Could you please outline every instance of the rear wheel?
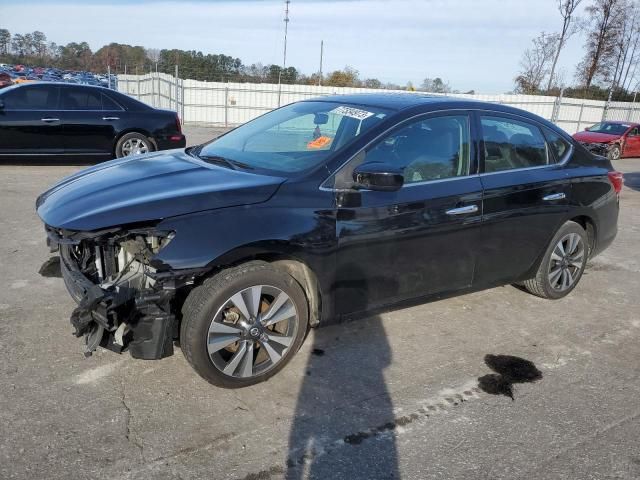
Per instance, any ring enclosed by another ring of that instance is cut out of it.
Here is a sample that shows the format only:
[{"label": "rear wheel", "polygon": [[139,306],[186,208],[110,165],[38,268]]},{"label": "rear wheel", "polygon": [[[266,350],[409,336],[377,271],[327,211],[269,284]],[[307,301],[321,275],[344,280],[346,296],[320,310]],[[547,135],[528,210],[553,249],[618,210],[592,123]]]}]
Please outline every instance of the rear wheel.
[{"label": "rear wheel", "polygon": [[550,243],[541,262],[535,277],[523,282],[524,287],[532,294],[549,299],[558,299],[564,297],[573,290],[580,280],[585,268],[589,253],[587,233],[580,225],[572,221],[567,221],[558,231]]},{"label": "rear wheel", "polygon": [[232,269],[226,270],[209,279],[191,292],[184,304],[180,338],[181,347],[187,359],[200,375],[214,385],[230,388],[249,386],[266,380],[282,369],[299,349],[306,334],[308,322],[308,307],[305,294],[299,284],[287,273],[279,270],[266,263],[250,263]]},{"label": "rear wheel", "polygon": [[128,156],[142,154],[154,151],[151,141],[143,134],[132,132],[124,135],[118,140],[115,151],[117,159]]}]

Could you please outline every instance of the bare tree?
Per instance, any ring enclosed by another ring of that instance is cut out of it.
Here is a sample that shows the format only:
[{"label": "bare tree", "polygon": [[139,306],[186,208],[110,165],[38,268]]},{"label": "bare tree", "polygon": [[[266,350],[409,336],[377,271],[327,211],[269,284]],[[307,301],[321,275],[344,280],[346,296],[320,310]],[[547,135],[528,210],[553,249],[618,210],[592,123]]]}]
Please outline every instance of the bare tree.
[{"label": "bare tree", "polygon": [[519,74],[515,79],[516,85],[515,92],[529,94],[538,93],[543,82],[549,73],[549,68],[553,60],[559,40],[559,34],[547,34],[543,31],[540,35],[532,40],[533,46],[524,52],[520,65],[521,69]]},{"label": "bare tree", "polygon": [[616,60],[618,42],[625,12],[626,0],[593,0],[593,2],[586,10],[590,20],[587,25],[587,40],[585,46],[586,52],[584,57],[577,68],[577,77],[583,86],[588,89],[596,79],[605,82],[610,81]]},{"label": "bare tree", "polygon": [[562,29],[559,35],[557,46],[548,80],[547,91],[551,89],[555,73],[558,60],[562,49],[565,45],[567,40],[576,32],[576,25],[573,21],[575,11],[582,1],[583,0],[558,0],[558,9],[563,19],[563,24]]},{"label": "bare tree", "polygon": [[158,63],[160,58],[160,50],[158,49],[153,48],[144,49],[148,59],[153,63]]}]

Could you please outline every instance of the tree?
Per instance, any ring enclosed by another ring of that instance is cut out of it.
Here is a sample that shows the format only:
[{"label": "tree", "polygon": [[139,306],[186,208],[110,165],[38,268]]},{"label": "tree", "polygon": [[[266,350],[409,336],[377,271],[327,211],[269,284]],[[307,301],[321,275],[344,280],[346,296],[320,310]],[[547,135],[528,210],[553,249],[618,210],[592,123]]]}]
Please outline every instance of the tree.
[{"label": "tree", "polygon": [[563,25],[558,39],[557,46],[548,80],[547,91],[551,89],[556,69],[557,64],[562,48],[565,46],[566,42],[576,31],[574,20],[574,13],[582,1],[583,0],[558,0],[558,9],[563,20]]},{"label": "tree", "polygon": [[42,58],[46,57],[47,51],[47,40],[46,35],[42,32],[38,31],[34,31],[31,35],[32,41],[32,51],[37,57]]},{"label": "tree", "polygon": [[586,10],[590,20],[587,25],[587,39],[585,44],[586,54],[578,66],[576,77],[585,88],[589,89],[594,81],[608,82],[611,76],[616,57],[620,26],[623,20],[625,0],[593,0],[593,2]]},{"label": "tree", "polygon": [[375,78],[370,78],[368,79],[367,79],[362,82],[362,86],[366,88],[370,88],[377,89],[382,88],[382,82],[379,80]]},{"label": "tree", "polygon": [[324,81],[323,84],[328,86],[345,87],[355,87],[360,86],[359,72],[353,68],[349,66],[345,66],[344,70],[337,70],[330,73]]},{"label": "tree", "polygon": [[543,31],[540,35],[532,40],[532,47],[527,49],[524,53],[520,63],[520,73],[515,79],[516,86],[515,93],[534,94],[539,92],[543,81],[549,73],[549,68],[553,60],[560,37],[556,34],[547,34]]},{"label": "tree", "polygon": [[9,30],[5,29],[0,29],[0,53],[4,55],[8,55],[10,50],[11,42],[11,35]]},{"label": "tree", "polygon": [[423,81],[420,88],[421,90],[434,93],[442,93],[446,94],[451,92],[451,88],[449,84],[438,77],[432,79],[427,77]]}]

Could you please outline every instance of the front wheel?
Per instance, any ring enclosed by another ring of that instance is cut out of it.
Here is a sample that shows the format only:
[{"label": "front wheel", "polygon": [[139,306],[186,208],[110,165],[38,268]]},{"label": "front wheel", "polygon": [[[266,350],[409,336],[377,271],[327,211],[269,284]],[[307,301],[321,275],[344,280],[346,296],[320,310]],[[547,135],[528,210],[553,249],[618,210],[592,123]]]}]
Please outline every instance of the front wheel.
[{"label": "front wheel", "polygon": [[619,145],[613,145],[608,151],[608,156],[609,160],[616,160],[620,159],[621,155],[621,150]]},{"label": "front wheel", "polygon": [[227,388],[245,387],[267,380],[285,366],[302,345],[308,327],[308,306],[305,294],[300,286],[290,275],[265,263],[249,263],[222,272],[210,278],[190,293],[182,309],[183,317],[180,332],[180,343],[185,356],[197,373],[212,384]]},{"label": "front wheel", "polygon": [[564,297],[572,291],[580,280],[585,268],[589,253],[587,235],[583,227],[572,221],[567,221],[558,231],[550,243],[540,264],[535,277],[523,282],[524,287],[532,294],[549,299],[558,299]]}]

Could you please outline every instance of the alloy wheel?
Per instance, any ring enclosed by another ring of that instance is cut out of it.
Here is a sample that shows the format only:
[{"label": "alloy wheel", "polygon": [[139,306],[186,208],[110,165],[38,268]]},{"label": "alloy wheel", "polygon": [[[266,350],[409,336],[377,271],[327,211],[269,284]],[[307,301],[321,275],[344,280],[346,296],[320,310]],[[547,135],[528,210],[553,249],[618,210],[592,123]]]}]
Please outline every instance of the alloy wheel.
[{"label": "alloy wheel", "polygon": [[130,138],[123,143],[121,148],[122,156],[127,156],[148,153],[149,151],[149,146],[144,140],[137,138]]},{"label": "alloy wheel", "polygon": [[298,313],[292,299],[279,288],[267,285],[256,285],[238,292],[229,298],[217,312],[208,328],[207,349],[211,361],[216,368],[226,375],[239,378],[248,378],[263,374],[279,364],[296,338],[298,326]]},{"label": "alloy wheel", "polygon": [[551,255],[548,276],[549,283],[554,290],[559,291],[564,291],[572,287],[578,279],[585,260],[585,245],[581,236],[575,233],[569,233],[561,238],[556,245]]}]

